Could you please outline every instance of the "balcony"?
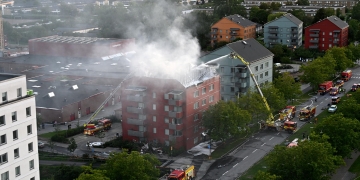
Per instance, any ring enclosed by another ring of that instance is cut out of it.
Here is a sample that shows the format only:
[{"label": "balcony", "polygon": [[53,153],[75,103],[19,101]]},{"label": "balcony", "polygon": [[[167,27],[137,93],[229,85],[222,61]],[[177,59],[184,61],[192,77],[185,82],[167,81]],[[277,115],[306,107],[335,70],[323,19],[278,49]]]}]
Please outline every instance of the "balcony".
[{"label": "balcony", "polygon": [[233,31],[233,32],[228,33],[233,36],[239,35],[238,34],[238,33]]},{"label": "balcony", "polygon": [[142,114],[144,113],[144,108],[136,107],[127,107],[127,112],[131,113]]},{"label": "balcony", "polygon": [[310,37],[319,37],[319,34],[310,34]]},{"label": "balcony", "polygon": [[143,102],[144,98],[143,97],[145,96],[137,95],[128,95],[127,98],[128,101],[139,102]]},{"label": "balcony", "polygon": [[169,123],[169,129],[176,130],[177,125],[175,124]]},{"label": "balcony", "polygon": [[246,78],[247,77],[247,73],[245,72],[236,72],[235,75],[235,77],[242,78]]},{"label": "balcony", "polygon": [[236,81],[235,86],[243,88],[247,87],[247,83],[245,82],[237,82]]},{"label": "balcony", "polygon": [[213,40],[217,40],[217,36],[213,36],[212,39]]},{"label": "balcony", "polygon": [[127,123],[130,124],[134,125],[143,126],[146,124],[146,121],[144,120],[129,118],[127,118]]},{"label": "balcony", "polygon": [[298,45],[298,42],[292,42],[289,44],[294,45]]},{"label": "balcony", "polygon": [[333,44],[339,44],[339,40],[335,40],[334,39]]},{"label": "balcony", "polygon": [[298,39],[298,36],[291,36],[291,39]]},{"label": "balcony", "polygon": [[182,105],[182,101],[180,100],[173,99],[169,99],[168,102],[169,105],[180,106]]},{"label": "balcony", "polygon": [[173,111],[169,111],[168,114],[169,117],[176,118],[182,118],[183,114],[182,112]]},{"label": "balcony", "polygon": [[218,33],[218,31],[211,31],[212,36],[213,35],[217,35]]},{"label": "balcony", "polygon": [[269,29],[268,32],[273,34],[277,34],[279,31],[276,29]]},{"label": "balcony", "polygon": [[269,39],[278,39],[278,36],[272,35],[268,36]]},{"label": "balcony", "polygon": [[333,38],[338,38],[340,36],[337,34],[333,34]]},{"label": "balcony", "polygon": [[317,39],[313,39],[308,42],[312,43],[318,43],[320,41]]},{"label": "balcony", "polygon": [[144,137],[144,132],[142,131],[138,131],[128,130],[128,136],[140,137]]},{"label": "balcony", "polygon": [[318,45],[310,45],[309,48],[312,49],[318,49]]}]

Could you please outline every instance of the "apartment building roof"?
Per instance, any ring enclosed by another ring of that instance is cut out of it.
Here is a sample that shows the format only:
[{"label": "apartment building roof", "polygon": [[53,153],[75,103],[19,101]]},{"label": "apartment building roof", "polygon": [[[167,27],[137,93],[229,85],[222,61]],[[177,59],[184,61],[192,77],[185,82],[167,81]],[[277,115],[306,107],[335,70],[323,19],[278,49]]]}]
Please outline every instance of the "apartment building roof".
[{"label": "apartment building roof", "polygon": [[230,49],[239,55],[243,58],[248,62],[254,62],[261,59],[269,56],[273,56],[274,54],[266,48],[256,40],[252,38],[251,39],[243,40],[231,43],[227,45]]},{"label": "apartment building roof", "polygon": [[337,26],[342,29],[348,27],[349,25],[347,23],[336,16],[331,16],[327,18],[328,20]]},{"label": "apartment building roof", "polygon": [[249,20],[245,18],[244,17],[237,14],[232,15],[226,17],[226,18],[236,23],[242,25],[240,26],[246,27],[255,25],[256,27],[256,23]]},{"label": "apartment building roof", "polygon": [[121,41],[124,39],[106,38],[87,37],[81,37],[63,36],[58,36],[56,35],[54,36],[43,37],[39,38],[31,39],[28,41],[41,42],[60,43],[82,44],[90,44],[101,43],[101,44],[117,42]]},{"label": "apartment building roof", "polygon": [[274,20],[267,23],[265,25],[273,22],[276,21],[281,18],[284,17],[289,20],[295,24],[299,26],[299,25],[303,23],[303,22],[296,17],[290,13],[287,13],[282,16],[278,18],[274,19]]},{"label": "apartment building roof", "polygon": [[15,74],[1,73],[0,74],[0,82],[3,81],[17,77],[22,76],[22,75]]}]

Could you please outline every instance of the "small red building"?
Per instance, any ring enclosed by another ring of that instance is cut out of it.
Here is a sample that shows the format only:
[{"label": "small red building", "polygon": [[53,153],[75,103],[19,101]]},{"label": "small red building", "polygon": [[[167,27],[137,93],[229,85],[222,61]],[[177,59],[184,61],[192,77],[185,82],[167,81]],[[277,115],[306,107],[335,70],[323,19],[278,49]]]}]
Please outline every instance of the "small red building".
[{"label": "small red building", "polygon": [[203,138],[201,133],[205,131],[201,125],[202,113],[211,105],[215,104],[220,98],[220,83],[219,76],[214,75],[212,76],[202,77],[193,83],[185,85],[178,80],[149,77],[134,77],[125,81],[121,92],[122,112],[122,130],[123,138],[127,140],[131,140],[154,143],[159,143],[167,145],[177,149],[184,148],[187,150],[202,142]]},{"label": "small red building", "polygon": [[346,22],[335,16],[331,16],[329,17],[309,26],[305,28],[305,48],[308,49],[317,49],[322,51],[326,51],[328,49],[334,46],[343,47],[343,46],[347,46],[348,40],[348,30],[349,26]]}]

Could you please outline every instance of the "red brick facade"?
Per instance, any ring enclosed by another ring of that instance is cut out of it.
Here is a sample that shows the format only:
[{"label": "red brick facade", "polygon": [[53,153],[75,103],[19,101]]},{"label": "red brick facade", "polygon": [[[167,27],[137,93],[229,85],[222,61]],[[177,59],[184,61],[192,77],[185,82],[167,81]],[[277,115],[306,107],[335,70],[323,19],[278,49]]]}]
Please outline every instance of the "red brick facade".
[{"label": "red brick facade", "polygon": [[202,128],[201,118],[202,112],[206,110],[209,105],[214,105],[220,98],[220,84],[219,77],[217,76],[200,83],[186,88],[177,80],[169,79],[163,79],[144,77],[135,77],[124,82],[121,93],[122,111],[122,126],[123,138],[127,140],[132,140],[150,142],[155,142],[170,145],[177,149],[180,148],[190,149],[202,141],[202,135],[200,134],[206,130]]}]

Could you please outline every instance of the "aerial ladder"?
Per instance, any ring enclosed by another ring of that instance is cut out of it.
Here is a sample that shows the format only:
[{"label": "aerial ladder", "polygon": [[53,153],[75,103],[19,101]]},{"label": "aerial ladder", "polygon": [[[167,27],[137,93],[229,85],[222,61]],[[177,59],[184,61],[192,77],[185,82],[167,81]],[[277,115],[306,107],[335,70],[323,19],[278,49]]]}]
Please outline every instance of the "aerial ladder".
[{"label": "aerial ladder", "polygon": [[255,84],[256,88],[260,94],[264,104],[265,104],[266,108],[270,113],[269,117],[265,122],[261,122],[260,124],[260,128],[262,129],[266,129],[266,128],[279,130],[281,123],[277,121],[274,120],[274,117],[272,113],[271,112],[270,106],[269,106],[267,101],[263,94],[261,89],[250,67],[250,63],[244,60],[241,56],[234,52],[230,53],[230,58],[237,59],[238,59],[246,66],[250,73],[251,77]]},{"label": "aerial ladder", "polygon": [[125,77],[120,83],[110,94],[96,110],[90,117],[88,123],[84,124],[84,128],[85,126],[86,128],[87,124],[91,124],[91,123],[95,118],[99,112],[100,112],[113,96],[121,87],[122,83],[129,78],[130,78],[131,74],[131,73],[125,76]]}]

